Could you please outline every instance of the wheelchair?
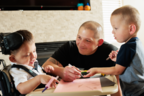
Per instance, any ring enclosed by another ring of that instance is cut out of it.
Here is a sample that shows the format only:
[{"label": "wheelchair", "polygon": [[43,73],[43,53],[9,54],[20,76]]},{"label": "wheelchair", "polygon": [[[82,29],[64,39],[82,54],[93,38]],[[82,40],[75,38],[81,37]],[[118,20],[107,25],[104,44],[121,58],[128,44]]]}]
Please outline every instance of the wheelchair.
[{"label": "wheelchair", "polygon": [[[0,70],[0,88],[3,95],[4,96],[24,96],[20,94],[16,89],[14,85],[13,79],[12,78],[9,72],[9,71],[11,67],[11,65],[9,65],[7,66],[4,60],[0,58],[0,66],[1,66],[4,68]],[[23,41],[23,37],[19,34],[15,32],[13,33],[0,33],[0,47],[2,54],[7,55],[9,55],[11,50],[18,48],[22,43]]]},{"label": "wheelchair", "polygon": [[0,66],[3,66],[3,68],[4,69],[0,70],[0,87],[2,94],[2,96],[26,96],[21,94],[17,91],[17,90],[14,85],[14,82],[9,72],[9,71],[11,67],[11,65],[8,65],[8,67],[3,59],[0,59],[0,63],[1,65]]}]

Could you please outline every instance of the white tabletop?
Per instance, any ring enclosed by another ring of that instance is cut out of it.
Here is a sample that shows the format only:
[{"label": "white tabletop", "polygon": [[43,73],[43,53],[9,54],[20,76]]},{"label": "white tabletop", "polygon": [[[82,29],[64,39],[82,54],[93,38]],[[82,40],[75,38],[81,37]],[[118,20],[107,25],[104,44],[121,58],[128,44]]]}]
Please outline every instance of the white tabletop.
[{"label": "white tabletop", "polygon": [[42,91],[44,88],[37,89],[34,91],[26,95],[27,96],[90,96],[103,95],[112,94],[117,92],[118,90],[117,80],[115,76],[113,75],[107,75],[109,76],[105,76],[105,77],[114,82],[115,82],[114,86],[112,86],[102,87],[102,91],[98,91],[96,90],[92,91],[88,91],[74,92],[67,92],[53,93],[55,89],[53,88],[51,88],[47,90],[43,93],[42,92]]}]

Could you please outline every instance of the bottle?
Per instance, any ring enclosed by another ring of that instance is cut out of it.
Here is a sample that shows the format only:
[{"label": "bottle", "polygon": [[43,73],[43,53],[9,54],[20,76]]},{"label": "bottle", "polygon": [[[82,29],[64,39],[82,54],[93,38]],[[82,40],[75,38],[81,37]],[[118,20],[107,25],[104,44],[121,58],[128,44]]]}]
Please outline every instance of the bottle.
[{"label": "bottle", "polygon": [[77,4],[78,10],[84,10],[83,6],[84,4],[83,3],[79,3]]},{"label": "bottle", "polygon": [[84,10],[89,10],[87,11],[91,10],[91,8],[89,4],[90,3],[87,3],[84,8]]}]

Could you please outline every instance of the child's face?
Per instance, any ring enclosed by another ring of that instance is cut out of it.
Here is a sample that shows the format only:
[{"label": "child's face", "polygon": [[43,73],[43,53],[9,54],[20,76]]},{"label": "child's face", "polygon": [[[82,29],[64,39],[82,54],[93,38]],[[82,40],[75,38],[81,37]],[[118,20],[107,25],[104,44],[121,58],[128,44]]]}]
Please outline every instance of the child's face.
[{"label": "child's face", "polygon": [[120,43],[126,42],[130,37],[130,28],[129,24],[125,23],[127,22],[122,18],[122,15],[112,15],[110,19],[112,27],[113,27],[112,33],[114,34],[114,38]]},{"label": "child's face", "polygon": [[28,65],[33,67],[35,61],[37,57],[36,48],[34,41],[30,42],[24,42],[24,44],[22,44],[22,46],[18,49],[17,53],[13,55],[15,60],[15,63],[20,64]]},{"label": "child's face", "polygon": [[76,42],[78,49],[80,54],[85,55],[89,55],[93,54],[96,50],[98,46],[98,40],[95,39],[95,35],[93,31],[88,29],[86,29],[82,27],[81,27],[77,35]]}]

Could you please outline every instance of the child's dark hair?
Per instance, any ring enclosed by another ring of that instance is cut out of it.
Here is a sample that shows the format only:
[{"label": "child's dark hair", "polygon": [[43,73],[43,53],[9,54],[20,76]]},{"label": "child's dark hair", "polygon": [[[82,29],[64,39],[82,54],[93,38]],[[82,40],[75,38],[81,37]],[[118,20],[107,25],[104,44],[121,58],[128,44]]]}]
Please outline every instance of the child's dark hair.
[{"label": "child's dark hair", "polygon": [[29,42],[33,40],[33,36],[32,33],[27,30],[19,30],[15,32],[23,36],[23,40],[25,40],[22,42]]},{"label": "child's dark hair", "polygon": [[[23,43],[21,45],[25,42],[33,42],[33,36],[31,32],[27,30],[19,30],[14,33],[16,33],[20,34],[23,38]],[[15,54],[20,47],[18,49],[14,50],[11,51],[11,54]]]}]

